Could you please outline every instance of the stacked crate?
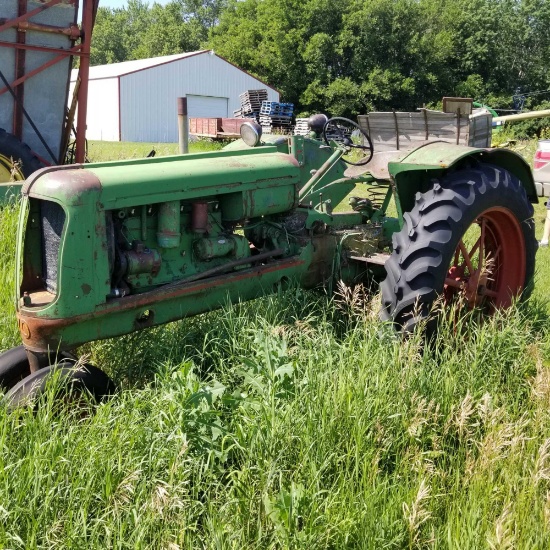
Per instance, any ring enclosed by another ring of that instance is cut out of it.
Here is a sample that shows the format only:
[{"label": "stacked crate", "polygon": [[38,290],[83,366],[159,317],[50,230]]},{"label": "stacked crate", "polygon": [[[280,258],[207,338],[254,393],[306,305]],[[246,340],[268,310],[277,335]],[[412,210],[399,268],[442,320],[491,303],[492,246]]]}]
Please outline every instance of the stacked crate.
[{"label": "stacked crate", "polygon": [[287,117],[292,118],[293,114],[294,106],[292,103],[288,103],[270,102],[266,100],[263,101],[261,106],[260,113],[262,115],[278,117]]},{"label": "stacked crate", "polygon": [[262,103],[263,102],[268,100],[268,94],[266,89],[261,89],[257,90],[248,90],[239,95],[241,108],[233,112],[235,118],[252,118],[258,122],[259,119]]},{"label": "stacked crate", "polygon": [[294,129],[294,135],[308,136],[311,130],[310,129],[308,123],[309,118],[298,118],[297,117],[296,122]]},{"label": "stacked crate", "polygon": [[267,134],[273,132],[273,130],[283,133],[288,133],[292,131],[292,122],[294,107],[293,103],[284,103],[263,101],[261,107],[259,120],[262,127],[262,131]]}]

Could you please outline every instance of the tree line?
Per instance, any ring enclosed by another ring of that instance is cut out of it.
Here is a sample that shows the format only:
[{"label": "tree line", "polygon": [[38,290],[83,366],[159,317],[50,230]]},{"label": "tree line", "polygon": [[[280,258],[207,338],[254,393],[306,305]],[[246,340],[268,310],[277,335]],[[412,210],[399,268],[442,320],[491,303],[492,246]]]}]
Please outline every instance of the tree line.
[{"label": "tree line", "polygon": [[216,53],[279,90],[283,100],[295,103],[302,114],[322,111],[334,116],[352,116],[372,110],[411,110],[423,105],[436,105],[444,95],[471,97],[494,108],[511,109],[518,107],[518,97],[522,96],[528,109],[550,100],[550,2],[546,0],[172,0],[165,5],[138,0],[130,0],[124,9],[99,8],[92,43],[91,61],[93,65],[213,48]]}]

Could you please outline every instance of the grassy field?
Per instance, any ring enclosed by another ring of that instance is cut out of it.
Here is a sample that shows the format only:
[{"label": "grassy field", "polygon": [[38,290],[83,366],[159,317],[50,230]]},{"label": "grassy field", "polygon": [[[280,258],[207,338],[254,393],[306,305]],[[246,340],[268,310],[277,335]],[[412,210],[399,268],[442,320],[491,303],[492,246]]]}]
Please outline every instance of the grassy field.
[{"label": "grassy field", "polygon": [[[138,143],[116,142],[90,141],[88,144],[88,157],[91,162],[97,162],[135,158],[142,158],[147,156],[151,151],[155,151],[156,156],[163,156],[179,154],[178,143]],[[220,149],[223,147],[223,141],[196,140],[189,143],[189,149],[190,153],[195,153]]]},{"label": "grassy field", "polygon": [[[372,548],[539,549],[550,548],[550,292],[550,250],[539,250],[535,293],[530,301],[479,325],[474,317],[443,325],[434,344],[427,348],[418,336],[403,343],[377,321],[377,297],[365,297],[343,289],[334,297],[296,289],[118,339],[96,343],[81,350],[115,379],[122,391],[88,415],[55,409],[47,397],[35,415],[29,409],[12,414],[0,406],[0,548],[318,549]],[[5,313],[0,322],[0,349],[19,344],[12,304],[14,241],[17,205],[13,204],[0,215],[0,305]],[[91,143],[91,159],[105,160],[104,154]],[[538,233],[542,228],[543,206],[536,211]],[[113,156],[126,153],[110,149]]]}]

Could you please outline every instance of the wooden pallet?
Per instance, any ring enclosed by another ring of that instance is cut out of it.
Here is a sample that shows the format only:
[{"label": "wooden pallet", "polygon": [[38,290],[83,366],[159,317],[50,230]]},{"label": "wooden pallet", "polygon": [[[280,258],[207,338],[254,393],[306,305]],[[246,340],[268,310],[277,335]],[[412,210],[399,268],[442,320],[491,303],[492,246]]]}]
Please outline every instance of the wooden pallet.
[{"label": "wooden pallet", "polygon": [[283,135],[291,135],[292,133],[292,126],[287,127],[273,126],[262,126],[262,133],[265,134],[272,134],[274,133]]},{"label": "wooden pallet", "polygon": [[242,114],[260,113],[263,101],[268,101],[268,94],[266,89],[261,89],[259,90],[248,90],[241,94],[239,96],[241,107]]},{"label": "wooden pallet", "polygon": [[294,135],[300,135],[305,136],[309,135],[310,131],[311,131],[309,127],[308,122],[309,119],[305,118],[298,118],[297,117],[296,122],[294,129]]},{"label": "wooden pallet", "polygon": [[260,115],[259,120],[260,118],[260,123],[273,124],[288,125],[292,123],[292,117],[278,116],[272,116]]},{"label": "wooden pallet", "polygon": [[292,103],[283,103],[275,102],[263,101],[261,106],[260,115],[277,116],[286,116],[291,117],[293,116],[294,106]]}]

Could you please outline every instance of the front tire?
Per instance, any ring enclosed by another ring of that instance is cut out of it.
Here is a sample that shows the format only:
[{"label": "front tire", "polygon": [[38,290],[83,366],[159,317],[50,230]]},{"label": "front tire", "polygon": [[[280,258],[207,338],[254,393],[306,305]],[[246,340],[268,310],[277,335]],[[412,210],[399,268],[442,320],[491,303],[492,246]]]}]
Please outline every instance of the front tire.
[{"label": "front tire", "polygon": [[[23,345],[21,345],[10,349],[0,354],[0,390],[7,391],[20,381],[31,374],[30,364],[29,363],[27,353]],[[48,363],[53,365],[56,361],[64,359],[76,359],[73,355],[67,352],[63,352],[57,353],[53,351],[49,353]]]},{"label": "front tire", "polygon": [[[381,319],[393,322],[397,329],[409,332],[421,321],[429,319],[434,301],[441,296],[445,307],[461,297],[470,309],[478,308],[490,313],[497,308],[508,308],[516,297],[526,297],[531,286],[534,273],[536,247],[532,206],[519,179],[504,169],[492,165],[482,164],[475,168],[464,169],[448,174],[427,193],[417,193],[415,207],[404,215],[405,224],[401,231],[393,235],[393,252],[386,264],[387,277],[381,285],[382,299]],[[437,320],[433,319],[429,323],[430,330]]]},{"label": "front tire", "polygon": [[59,363],[42,368],[15,384],[5,396],[5,401],[10,409],[14,409],[33,401],[46,392],[49,381],[54,374],[58,374],[62,380],[62,392],[57,397],[64,399],[68,396],[77,397],[84,392],[89,393],[98,402],[115,393],[117,387],[108,375],[98,368],[90,364],[79,365],[75,359],[62,359]]}]

